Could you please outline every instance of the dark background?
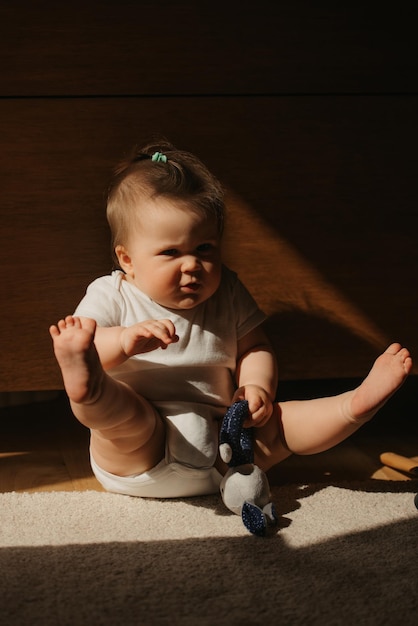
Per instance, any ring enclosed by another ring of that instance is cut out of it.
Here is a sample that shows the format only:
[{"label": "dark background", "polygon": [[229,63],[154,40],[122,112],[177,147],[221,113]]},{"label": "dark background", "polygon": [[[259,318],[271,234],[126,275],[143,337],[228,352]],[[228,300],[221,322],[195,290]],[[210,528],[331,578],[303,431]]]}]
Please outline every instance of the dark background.
[{"label": "dark background", "polygon": [[0,391],[46,390],[62,388],[60,373],[52,355],[48,326],[74,310],[90,280],[111,270],[108,233],[104,213],[106,187],[114,164],[134,145],[158,133],[198,155],[228,187],[230,216],[225,241],[226,260],[240,275],[270,317],[268,327],[278,354],[282,381],[362,377],[377,354],[391,341],[402,341],[418,356],[417,223],[417,89],[418,73],[416,33],[409,3],[401,2],[394,7],[367,1],[361,5],[295,0],[278,3],[130,1],[75,1],[64,4],[48,1],[3,2],[0,6],[0,208],[1,214]]}]

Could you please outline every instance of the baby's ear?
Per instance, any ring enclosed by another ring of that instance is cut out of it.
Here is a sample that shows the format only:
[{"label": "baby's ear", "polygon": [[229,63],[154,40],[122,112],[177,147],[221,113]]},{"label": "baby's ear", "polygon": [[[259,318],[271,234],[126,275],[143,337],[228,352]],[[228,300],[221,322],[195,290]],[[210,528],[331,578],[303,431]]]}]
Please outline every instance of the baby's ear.
[{"label": "baby's ear", "polygon": [[132,275],[133,271],[131,258],[127,250],[122,245],[118,245],[115,249],[115,253],[119,264],[122,270],[128,275]]}]

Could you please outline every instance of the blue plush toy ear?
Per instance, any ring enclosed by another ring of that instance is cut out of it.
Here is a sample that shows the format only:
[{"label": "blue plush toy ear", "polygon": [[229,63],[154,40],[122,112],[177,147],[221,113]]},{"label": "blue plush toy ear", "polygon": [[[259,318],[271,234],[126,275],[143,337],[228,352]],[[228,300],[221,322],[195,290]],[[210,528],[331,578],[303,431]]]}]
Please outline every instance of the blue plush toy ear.
[{"label": "blue plush toy ear", "polygon": [[254,458],[253,449],[253,428],[243,428],[244,421],[248,418],[248,402],[245,400],[234,403],[228,410],[223,419],[219,440],[220,444],[219,448],[221,457],[230,467],[234,467],[250,463],[253,463]]},{"label": "blue plush toy ear", "polygon": [[251,533],[261,537],[266,536],[269,526],[273,526],[277,524],[278,519],[274,505],[271,502],[262,509],[250,502],[245,502],[242,509],[242,520],[245,526]]}]

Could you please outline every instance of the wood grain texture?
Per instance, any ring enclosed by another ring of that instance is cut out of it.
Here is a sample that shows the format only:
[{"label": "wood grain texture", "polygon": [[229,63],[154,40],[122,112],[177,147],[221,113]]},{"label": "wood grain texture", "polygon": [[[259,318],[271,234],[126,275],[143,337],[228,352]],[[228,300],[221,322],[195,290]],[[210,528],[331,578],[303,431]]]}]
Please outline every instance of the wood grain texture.
[{"label": "wood grain texture", "polygon": [[226,184],[230,215],[225,240],[225,259],[241,276],[269,316],[268,329],[279,356],[282,379],[359,376],[365,374],[373,357],[391,340],[400,340],[417,353],[418,297],[414,288],[418,263],[415,156],[417,141],[417,42],[409,8],[392,12],[370,2],[348,7],[327,0],[318,6],[304,0],[250,7],[234,1],[191,2],[83,1],[62,4],[46,0],[0,4],[0,179],[3,193],[0,205],[2,284],[0,307],[0,392],[61,388],[61,377],[52,355],[47,326],[74,309],[90,280],[111,269],[104,197],[111,169],[127,149],[159,132],[183,148],[195,151]]},{"label": "wood grain texture", "polygon": [[220,178],[229,190],[229,220],[225,242],[226,261],[238,272],[270,317],[269,329],[279,356],[281,378],[354,377],[366,373],[371,361],[387,341],[400,340],[417,353],[418,296],[414,286],[418,257],[416,242],[418,220],[416,208],[417,184],[413,157],[418,140],[415,97],[375,98],[371,97],[249,98],[86,99],[0,100],[1,168],[2,202],[0,207],[3,242],[1,253],[2,268],[0,390],[55,389],[62,384],[51,350],[47,326],[74,309],[89,281],[111,269],[107,227],[104,216],[104,198],[109,175],[117,159],[136,142],[159,130],[181,147],[197,153]]},{"label": "wood grain texture", "polygon": [[228,0],[170,2],[166,0],[75,1],[61,4],[51,0],[23,0],[18,3],[2,2],[0,8],[0,96],[132,95],[239,94],[404,93],[417,92],[417,46],[412,7],[405,5],[394,11],[367,0],[357,6],[326,0],[318,4],[304,0],[251,4]]}]

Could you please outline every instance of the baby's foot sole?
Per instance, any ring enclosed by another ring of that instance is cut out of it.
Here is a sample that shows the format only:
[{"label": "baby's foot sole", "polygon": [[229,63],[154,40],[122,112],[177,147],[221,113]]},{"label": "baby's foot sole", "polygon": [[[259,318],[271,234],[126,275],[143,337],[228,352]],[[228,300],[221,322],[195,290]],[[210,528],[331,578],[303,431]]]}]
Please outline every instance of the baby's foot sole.
[{"label": "baby's foot sole", "polygon": [[53,340],[55,355],[61,370],[66,391],[71,400],[78,403],[91,401],[97,391],[97,381],[100,377],[102,370],[94,343],[94,337],[96,326],[95,320],[85,320],[82,325],[80,319],[69,315],[65,320],[60,320],[56,326],[51,326],[50,333]]},{"label": "baby's foot sole", "polygon": [[408,376],[412,368],[412,360],[409,351],[398,343],[394,343],[389,346],[386,351],[377,358],[372,368],[364,381],[354,392],[351,399],[350,412],[351,416],[354,421],[371,418],[401,386]]}]

